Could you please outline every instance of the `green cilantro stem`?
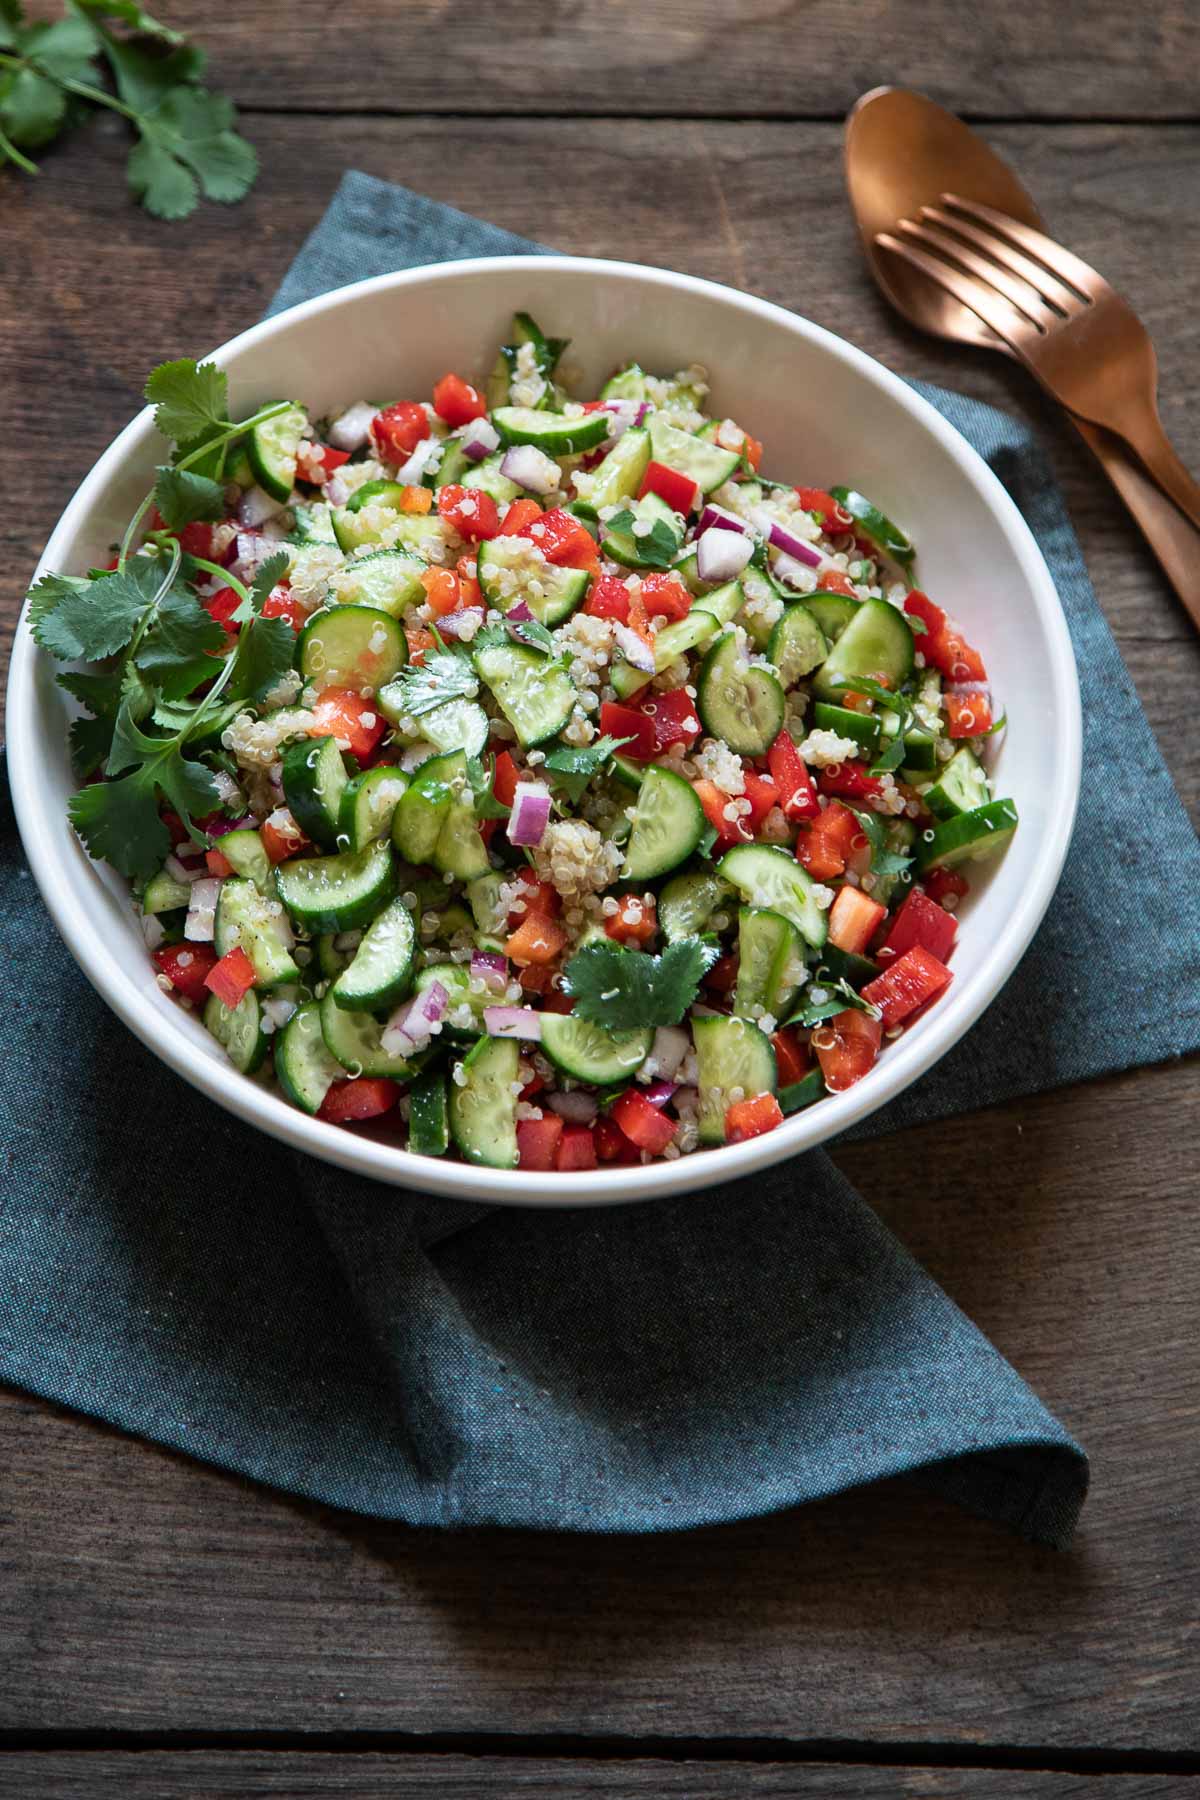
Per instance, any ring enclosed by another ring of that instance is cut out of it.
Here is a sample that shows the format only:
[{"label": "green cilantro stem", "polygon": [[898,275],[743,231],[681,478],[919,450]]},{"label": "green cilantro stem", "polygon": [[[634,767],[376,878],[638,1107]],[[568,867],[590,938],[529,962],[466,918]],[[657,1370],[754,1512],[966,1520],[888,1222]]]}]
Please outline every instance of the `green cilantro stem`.
[{"label": "green cilantro stem", "polygon": [[[40,172],[37,165],[22,154],[5,134],[0,129],[0,158],[7,158],[29,175],[36,175]],[[0,62],[10,63],[13,59],[0,57]]]},{"label": "green cilantro stem", "polygon": [[104,90],[87,83],[66,76],[56,76],[43,68],[32,58],[27,60],[27,65],[38,74],[66,91],[117,112],[139,128],[143,128],[144,116]]}]

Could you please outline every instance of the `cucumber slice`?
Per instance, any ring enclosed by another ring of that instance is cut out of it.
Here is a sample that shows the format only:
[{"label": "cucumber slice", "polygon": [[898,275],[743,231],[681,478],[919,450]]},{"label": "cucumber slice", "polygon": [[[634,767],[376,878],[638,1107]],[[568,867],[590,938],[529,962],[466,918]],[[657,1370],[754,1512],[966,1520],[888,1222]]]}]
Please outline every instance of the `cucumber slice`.
[{"label": "cucumber slice", "polygon": [[566,619],[584,600],[591,582],[591,574],[585,569],[558,567],[549,563],[530,540],[513,537],[498,537],[479,544],[477,556],[477,576],[485,598],[490,605],[505,613],[523,599],[539,622],[550,628]]},{"label": "cucumber slice", "polygon": [[420,578],[428,566],[421,558],[407,550],[389,549],[354,558],[335,573],[330,582],[331,593],[338,604],[359,604],[375,608],[398,620],[411,606],[422,603],[426,595]]},{"label": "cucumber slice", "polygon": [[[678,657],[707,644],[719,625],[731,622],[746,601],[741,581],[734,581],[723,585],[695,601],[690,612],[685,618],[664,627],[655,637],[655,657],[656,673],[660,673]],[[635,669],[623,660],[613,666],[611,680],[618,698],[626,698],[651,682],[651,675]]]},{"label": "cucumber slice", "polygon": [[779,1090],[777,1096],[781,1110],[787,1117],[800,1111],[824,1097],[827,1092],[823,1072],[819,1068],[811,1071],[799,1081]]},{"label": "cucumber slice", "polygon": [[864,755],[871,755],[878,748],[880,739],[880,723],[876,715],[857,712],[850,708],[819,700],[813,707],[813,723],[816,728],[832,730],[840,736],[855,741]]},{"label": "cucumber slice", "polygon": [[736,846],[725,854],[718,866],[719,874],[737,890],[748,905],[778,912],[795,925],[808,944],[817,950],[825,943],[827,935],[827,916],[813,898],[813,884],[806,871],[791,854],[777,846],[748,844]]},{"label": "cucumber slice", "polygon": [[308,417],[302,408],[292,405],[284,412],[273,417],[256,427],[249,435],[247,442],[248,457],[256,481],[271,497],[282,503],[287,502],[295,485],[298,447],[300,442],[310,432]]},{"label": "cucumber slice", "polygon": [[657,410],[650,417],[649,430],[652,458],[695,481],[703,494],[708,494],[721,485],[735,473],[741,462],[740,453],[728,451],[716,444],[681,430],[670,422],[669,415]]},{"label": "cucumber slice", "polygon": [[852,952],[845,952],[828,941],[821,951],[813,973],[813,980],[818,986],[823,981],[843,979],[857,991],[881,973],[881,965],[872,959]]},{"label": "cucumber slice", "polygon": [[452,806],[467,787],[466,756],[461,752],[451,752],[430,758],[419,767],[395,810],[391,836],[396,849],[407,862],[420,865],[433,862],[441,833]]},{"label": "cucumber slice", "polygon": [[405,493],[405,485],[389,477],[376,479],[365,482],[354,491],[346,503],[346,511],[355,513],[372,503],[386,506],[399,513],[402,509]]},{"label": "cucumber slice", "polygon": [[734,1013],[741,1018],[752,1018],[765,1013],[782,1020],[795,996],[806,968],[803,944],[795,925],[781,914],[767,909],[743,907],[739,911],[738,955],[739,965],[734,1001]]},{"label": "cucumber slice", "polygon": [[683,529],[679,515],[654,493],[648,493],[642,498],[631,501],[622,511],[632,513],[632,521],[628,527],[616,531],[609,525],[602,525],[602,549],[609,558],[634,569],[660,569],[663,565],[663,556],[657,550],[646,555],[640,546],[643,535],[635,531],[634,524],[667,527],[673,541],[664,553],[668,561],[673,561],[683,542]]},{"label": "cucumber slice", "polygon": [[[891,818],[885,826],[885,847],[898,855],[912,857],[917,834],[915,824],[908,817]],[[913,880],[911,862],[909,867],[890,873],[876,874],[872,898],[886,905],[891,903],[895,896],[909,887]]]},{"label": "cucumber slice", "polygon": [[783,727],[786,709],[785,692],[774,671],[748,662],[734,631],[722,635],[706,654],[697,682],[697,706],[706,731],[739,754],[753,756],[765,754]]},{"label": "cucumber slice", "polygon": [[236,948],[241,947],[253,966],[257,986],[272,987],[300,980],[300,971],[291,954],[292,942],[290,929],[277,899],[265,898],[251,880],[229,876],[221,884],[214,925],[214,948],[220,958]]},{"label": "cucumber slice", "polygon": [[402,899],[397,898],[388,903],[367,929],[349,967],[337,978],[331,991],[337,1006],[352,1011],[378,1011],[391,1006],[407,992],[411,980],[416,948],[416,934],[412,916]]},{"label": "cucumber slice", "polygon": [[593,472],[587,491],[592,505],[598,509],[635,496],[640,487],[651,457],[650,434],[646,430],[631,428],[623,433]]},{"label": "cucumber slice", "polygon": [[449,1122],[446,1080],[442,1074],[434,1072],[422,1077],[411,1089],[408,1148],[414,1154],[437,1157],[445,1155],[449,1146]]},{"label": "cucumber slice", "polygon": [[725,1143],[725,1114],[731,1103],[730,1091],[741,1088],[743,1097],[750,1098],[777,1090],[777,1073],[774,1052],[768,1037],[754,1024],[744,1019],[715,1016],[693,1019],[692,1027],[698,1067],[697,1081],[700,1099],[698,1122],[700,1143],[709,1144]]},{"label": "cucumber slice", "polygon": [[420,554],[435,543],[444,551],[449,541],[446,527],[438,515],[402,514],[389,505],[385,497],[363,504],[357,512],[348,507],[334,509],[332,523],[338,545],[347,554],[369,545],[381,545],[386,532],[387,548],[401,548]]},{"label": "cucumber slice", "polygon": [[551,1062],[569,1076],[599,1086],[628,1082],[645,1060],[653,1043],[654,1033],[650,1028],[612,1032],[570,1014],[543,1013],[541,1049]]},{"label": "cucumber slice", "polygon": [[812,616],[831,647],[833,646],[859,610],[862,602],[846,595],[817,592],[806,595],[802,604]]},{"label": "cucumber slice", "polygon": [[299,827],[313,842],[331,849],[337,844],[340,800],[348,778],[335,738],[325,737],[318,739],[303,739],[285,748],[282,759],[282,780],[286,802]]},{"label": "cucumber slice", "polygon": [[141,901],[141,909],[144,915],[155,915],[189,906],[191,895],[190,884],[177,882],[162,869],[147,882]]},{"label": "cucumber slice", "polygon": [[[445,988],[450,997],[444,1031],[451,1039],[474,1041],[485,1029],[483,1014],[486,1007],[497,1003],[495,994],[490,991],[476,992],[471,989],[468,965],[448,962],[428,964],[418,972],[413,984],[414,993],[421,993],[435,981]],[[474,1022],[467,1027],[448,1023],[448,1015],[464,1006],[470,1007]]]},{"label": "cucumber slice", "polygon": [[262,1014],[258,994],[252,989],[245,993],[235,1008],[230,1009],[214,993],[206,1001],[203,1017],[204,1026],[222,1046],[236,1069],[243,1074],[251,1074],[261,1066],[266,1056],[268,1039],[262,1028]]},{"label": "cucumber slice", "polygon": [[332,525],[332,508],[324,501],[310,504],[294,504],[292,508],[293,522],[292,540],[299,545],[307,547],[319,544],[326,545],[337,545]]},{"label": "cucumber slice", "polygon": [[483,649],[474,654],[474,667],[525,748],[533,747],[558,734],[567,724],[576,703],[575,689],[568,673],[535,651],[514,645]]},{"label": "cucumber slice", "polygon": [[342,934],[325,933],[319,936],[316,944],[318,964],[322,976],[328,981],[332,981],[348,967],[353,955],[353,950],[338,950],[337,945],[337,937]]},{"label": "cucumber slice", "polygon": [[419,723],[421,737],[440,751],[462,750],[468,757],[480,757],[486,745],[490,728],[488,717],[481,706],[465,699],[457,699],[446,703],[421,717]]},{"label": "cucumber slice", "polygon": [[459,485],[489,494],[501,508],[506,507],[526,491],[501,472],[502,453],[498,452],[476,464],[470,464],[457,479]]},{"label": "cucumber slice", "polygon": [[611,421],[604,412],[598,411],[570,417],[558,412],[515,406],[502,406],[492,412],[492,422],[499,432],[503,445],[533,444],[552,457],[582,452],[595,448],[607,437]]},{"label": "cucumber slice", "polygon": [[399,768],[383,765],[362,772],[351,779],[343,790],[339,806],[339,836],[345,838],[351,851],[361,851],[377,839],[389,836],[396,807],[409,785],[408,776]]},{"label": "cucumber slice", "polygon": [[339,1063],[338,1078],[363,1076],[407,1080],[421,1066],[421,1062],[385,1050],[381,1041],[387,1022],[366,1011],[352,1011],[339,1007],[331,988],[320,1001],[320,1026],[325,1048]]},{"label": "cucumber slice", "polygon": [[611,376],[601,389],[599,399],[604,400],[629,399],[641,402],[647,398],[646,377],[643,370],[636,364],[631,364]]},{"label": "cucumber slice", "polygon": [[503,917],[497,918],[500,901],[500,891],[505,878],[493,870],[474,880],[468,885],[466,896],[478,932],[486,936],[496,931],[498,922],[503,928]]},{"label": "cucumber slice", "polygon": [[348,604],[315,614],[303,627],[297,649],[298,668],[304,677],[313,681],[318,691],[331,687],[374,691],[393,679],[409,660],[405,634],[391,614],[368,605]]},{"label": "cucumber slice", "polygon": [[675,876],[661,891],[658,902],[658,919],[660,927],[669,942],[701,935],[730,891],[723,879],[712,870],[699,869]]},{"label": "cucumber slice", "polygon": [[469,882],[487,873],[490,868],[490,860],[475,817],[471,788],[465,784],[457,797],[452,800],[442,825],[433,855],[435,868],[464,882]]},{"label": "cucumber slice", "polygon": [[533,346],[535,368],[547,385],[542,403],[548,404],[552,396],[551,379],[567,341],[547,338],[528,313],[517,313],[513,318],[505,344],[498,354],[488,379],[487,398],[489,409],[494,410],[509,402],[517,349],[526,342]]},{"label": "cucumber slice", "polygon": [[258,829],[246,827],[225,834],[219,839],[216,847],[232,866],[236,875],[250,879],[261,893],[273,897],[271,866]]},{"label": "cucumber slice", "polygon": [[915,641],[907,620],[898,608],[883,600],[872,599],[861,602],[853,618],[841,633],[829,655],[813,676],[813,693],[824,699],[837,699],[848,679],[865,677],[884,681],[894,692],[908,679],[914,667]]},{"label": "cucumber slice", "polygon": [[856,490],[838,485],[830,490],[831,495],[855,519],[860,534],[868,539],[880,552],[906,569],[916,554],[911,540],[868,499]]},{"label": "cucumber slice", "polygon": [[1018,819],[1015,803],[1008,798],[993,801],[944,821],[917,841],[916,856],[918,872],[924,873],[936,868],[952,868],[966,861],[982,860],[996,854],[1005,847],[1017,827]]},{"label": "cucumber slice", "polygon": [[831,646],[807,605],[798,603],[786,607],[774,626],[768,642],[767,653],[778,670],[780,680],[785,689],[789,689],[826,659]]},{"label": "cucumber slice", "polygon": [[923,777],[937,768],[936,740],[933,735],[916,727],[905,734],[904,743],[905,747],[901,778],[907,780]]},{"label": "cucumber slice", "polygon": [[987,805],[990,798],[986,775],[974,751],[964,743],[942,769],[939,780],[927,790],[923,797],[926,808],[940,820],[947,820]]},{"label": "cucumber slice", "polygon": [[700,800],[692,786],[679,775],[653,764],[646,771],[639,790],[622,872],[623,878],[637,882],[650,880],[667,873],[693,854],[703,836],[706,822]]},{"label": "cucumber slice", "polygon": [[514,1040],[481,1038],[459,1065],[466,1079],[461,1086],[457,1080],[451,1083],[449,1109],[450,1128],[461,1155],[469,1163],[501,1169],[515,1169],[519,1161],[515,1128],[517,1097],[512,1091],[517,1079],[519,1048]]},{"label": "cucumber slice", "polygon": [[395,885],[395,871],[391,848],[385,840],[376,841],[362,851],[308,859],[294,859],[276,866],[275,877],[278,895],[294,919],[301,925],[318,932],[353,930],[369,923],[392,896]]},{"label": "cucumber slice", "polygon": [[642,787],[646,773],[646,765],[616,753],[612,759],[612,775],[622,786],[636,791]]},{"label": "cucumber slice", "polygon": [[317,1114],[333,1082],[345,1078],[345,1068],[328,1051],[321,1031],[320,1008],[316,1002],[308,1002],[296,1009],[278,1037],[275,1055],[275,1071],[287,1097],[297,1108],[311,1115]]}]

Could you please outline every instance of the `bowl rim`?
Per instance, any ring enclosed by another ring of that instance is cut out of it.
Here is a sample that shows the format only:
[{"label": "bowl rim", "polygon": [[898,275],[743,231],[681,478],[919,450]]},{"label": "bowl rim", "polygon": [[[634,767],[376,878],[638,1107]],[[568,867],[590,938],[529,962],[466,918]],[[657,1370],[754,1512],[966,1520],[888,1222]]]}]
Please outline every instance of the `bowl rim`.
[{"label": "bowl rim", "polygon": [[[201,359],[224,364],[307,318],[334,311],[373,292],[434,285],[484,273],[528,269],[535,281],[551,272],[595,273],[711,298],[743,315],[781,325],[852,369],[915,417],[974,485],[1009,541],[1046,634],[1054,702],[1056,780],[1046,800],[1050,828],[1034,873],[1005,922],[974,992],[959,988],[946,1008],[931,1012],[919,1037],[899,1039],[863,1081],[760,1138],[664,1161],[550,1177],[419,1156],[312,1118],[191,1044],[185,1032],[165,1032],[147,997],[129,977],[125,960],[91,929],[85,911],[59,876],[63,853],[62,820],[51,819],[38,769],[34,668],[39,653],[21,610],[15,634],[7,693],[9,775],[18,827],[35,881],[65,945],[111,1010],[167,1066],[234,1115],[295,1149],[391,1187],[491,1204],[542,1207],[613,1205],[668,1196],[738,1180],[829,1141],[885,1105],[939,1061],[989,1007],[1027,949],[1055,890],[1070,843],[1080,783],[1083,724],[1074,652],[1055,584],[1030,529],[995,473],[959,432],[901,377],[838,335],[777,304],[706,279],[625,261],[560,255],[474,257],[386,273],[333,289],[256,323]],[[152,430],[152,407],[146,406],[117,435],[83,478],[60,517],[38,562],[35,580],[60,560],[59,547],[80,530],[100,490]]]}]

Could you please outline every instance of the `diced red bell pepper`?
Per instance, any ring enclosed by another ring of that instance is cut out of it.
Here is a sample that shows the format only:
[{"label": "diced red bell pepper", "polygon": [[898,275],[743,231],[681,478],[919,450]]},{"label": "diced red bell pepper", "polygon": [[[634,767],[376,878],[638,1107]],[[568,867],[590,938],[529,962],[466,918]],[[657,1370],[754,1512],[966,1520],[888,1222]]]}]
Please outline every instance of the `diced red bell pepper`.
[{"label": "diced red bell pepper", "polygon": [[880,778],[872,776],[865,761],[849,759],[840,765],[831,765],[819,771],[818,784],[821,792],[827,795],[840,796],[855,799],[864,799],[880,794],[883,790]]},{"label": "diced red bell pepper", "polygon": [[435,384],[433,391],[433,403],[435,412],[453,429],[485,416],[488,410],[486,400],[476,388],[454,373],[448,373]]},{"label": "diced red bell pepper", "polygon": [[817,819],[821,811],[815,787],[808,769],[791,737],[782,729],[767,752],[768,767],[779,791],[779,802],[787,819],[793,822]]},{"label": "diced red bell pepper", "polygon": [[757,471],[761,463],[764,447],[763,442],[748,432],[743,432],[743,439],[742,454],[752,470]]},{"label": "diced red bell pepper", "polygon": [[605,934],[617,942],[639,945],[647,943],[655,936],[657,928],[656,905],[652,895],[647,899],[631,892],[620,899],[617,912],[604,920]]},{"label": "diced red bell pepper", "polygon": [[900,1023],[918,1008],[943,991],[953,978],[951,972],[943,963],[920,944],[915,944],[862,990],[863,998],[880,1009],[883,1026],[889,1029]]},{"label": "diced red bell pepper", "polygon": [[701,497],[699,485],[694,479],[658,461],[650,460],[638,492],[639,500],[652,492],[670,507],[685,517],[698,506]]},{"label": "diced red bell pepper", "polygon": [[554,1113],[546,1112],[541,1119],[519,1119],[516,1125],[519,1165],[522,1170],[534,1172],[554,1171],[557,1153],[564,1130],[564,1121]]},{"label": "diced red bell pepper", "polygon": [[739,1143],[772,1131],[784,1121],[784,1115],[774,1094],[763,1094],[729,1105],[725,1115],[725,1135],[727,1144]]},{"label": "diced red bell pepper", "polygon": [[653,717],[617,702],[604,702],[601,707],[600,726],[601,734],[633,740],[623,745],[621,754],[632,760],[651,761],[658,755]]},{"label": "diced red bell pepper", "polygon": [[904,601],[904,610],[908,615],[918,618],[926,628],[920,642],[923,649],[927,640],[938,638],[947,627],[947,614],[922,591],[913,589],[909,592]]},{"label": "diced red bell pepper", "polygon": [[189,842],[189,833],[180,816],[172,810],[164,810],[161,815],[162,822],[166,826],[173,848]]},{"label": "diced red bell pepper", "polygon": [[217,957],[211,946],[201,943],[184,942],[180,944],[162,947],[153,953],[153,960],[178,992],[193,1003],[200,1003],[206,996],[206,977],[216,965]]},{"label": "diced red bell pepper", "polygon": [[802,1079],[808,1070],[808,1057],[804,1047],[794,1030],[785,1028],[776,1032],[771,1039],[775,1054],[779,1087],[792,1085]]},{"label": "diced red bell pepper", "polygon": [[856,1009],[848,1009],[819,1024],[810,1040],[822,1071],[827,1089],[833,1092],[845,1091],[868,1073],[877,1059],[882,1040],[882,1022]]},{"label": "diced red bell pepper", "polygon": [[601,1113],[593,1127],[593,1138],[598,1159],[604,1163],[630,1164],[638,1160],[637,1149],[611,1117]]},{"label": "diced red bell pepper", "polygon": [[993,722],[989,697],[985,691],[965,694],[950,693],[943,696],[943,703],[948,719],[948,736],[952,739],[969,739],[984,735],[991,730]]},{"label": "diced red bell pepper", "polygon": [[796,846],[796,857],[816,880],[825,881],[843,873],[861,830],[858,820],[847,808],[836,803],[823,809],[817,819],[799,831]]},{"label": "diced red bell pepper", "polygon": [[400,401],[380,411],[371,421],[370,434],[380,459],[397,465],[406,461],[418,444],[430,435],[429,422],[423,407],[416,402]]},{"label": "diced red bell pepper", "polygon": [[509,505],[501,523],[501,536],[526,536],[528,526],[543,516],[543,509],[537,502],[526,498],[518,498]]},{"label": "diced red bell pepper", "polygon": [[560,916],[562,905],[561,898],[552,883],[539,879],[531,868],[525,867],[517,871],[515,878],[520,883],[521,893],[516,897],[525,903],[519,911],[511,911],[508,918],[510,927],[516,926],[523,919],[533,914],[552,919]]},{"label": "diced red bell pepper", "polygon": [[445,617],[459,610],[462,604],[461,587],[457,574],[445,568],[432,566],[425,569],[418,578],[425,592],[430,611],[436,619]]},{"label": "diced red bell pepper", "polygon": [[743,817],[743,824],[752,836],[756,834],[771,811],[779,804],[780,791],[773,777],[756,774],[751,768],[744,771],[745,788],[743,798],[749,801],[751,811]]},{"label": "diced red bell pepper", "polygon": [[799,486],[796,491],[801,506],[819,516],[827,533],[840,534],[849,530],[853,523],[852,516],[825,490]]},{"label": "diced red bell pepper", "polygon": [[448,523],[464,538],[473,543],[493,538],[501,533],[498,507],[491,495],[479,489],[469,489],[454,483],[448,483],[437,492],[437,509],[440,517]]},{"label": "diced red bell pepper", "polygon": [[659,1155],[674,1138],[677,1130],[677,1122],[652,1105],[637,1088],[628,1088],[617,1100],[611,1109],[611,1116],[622,1131],[638,1149]]},{"label": "diced red bell pepper", "polygon": [[636,710],[643,718],[650,718],[655,755],[668,750],[675,742],[683,742],[689,749],[701,733],[702,727],[694,702],[683,688],[657,693],[645,701]]},{"label": "diced red bell pepper", "polygon": [[183,553],[195,557],[212,560],[213,556],[213,523],[197,520],[189,523],[174,534]]},{"label": "diced red bell pepper", "polygon": [[396,1082],[385,1078],[360,1077],[355,1079],[335,1081],[331,1084],[319,1109],[318,1116],[325,1121],[341,1124],[364,1121],[382,1116],[395,1108],[400,1097],[400,1089]]},{"label": "diced red bell pepper", "polygon": [[223,853],[216,848],[205,851],[205,861],[209,875],[215,878],[222,879],[235,874],[234,867]]},{"label": "diced red bell pepper", "polygon": [[583,608],[584,612],[594,617],[611,619],[628,624],[630,609],[630,592],[621,578],[601,574],[593,581]]},{"label": "diced red bell pepper", "polygon": [[819,582],[819,592],[837,594],[857,599],[856,589],[849,577],[841,572],[826,568],[821,571]]},{"label": "diced red bell pepper", "polygon": [[361,761],[370,757],[381,741],[388,728],[386,719],[379,713],[373,700],[365,700],[354,689],[328,688],[319,695],[313,706],[314,723],[307,729],[310,737],[333,737],[345,744],[350,753]]},{"label": "diced red bell pepper", "polygon": [[957,929],[955,919],[918,886],[912,886],[897,913],[878,955],[880,961],[893,962],[915,946],[919,945],[945,964],[953,948]]},{"label": "diced red bell pepper", "polygon": [[886,908],[852,885],[847,885],[838,891],[828,916],[828,939],[836,948],[848,954],[863,954],[871,939],[886,915]]},{"label": "diced red bell pepper", "polygon": [[966,877],[959,872],[952,869],[936,869],[927,873],[923,878],[923,884],[928,897],[939,904],[952,895],[956,900],[965,897],[969,891],[969,883]]},{"label": "diced red bell pepper", "polygon": [[555,1167],[558,1172],[572,1172],[594,1169],[597,1165],[597,1151],[592,1129],[588,1126],[580,1124],[567,1124],[564,1129],[555,1157]]},{"label": "diced red bell pepper", "polygon": [[309,847],[309,841],[286,809],[280,808],[270,815],[260,827],[260,837],[269,860],[273,865],[298,854]]},{"label": "diced red bell pepper", "polygon": [[493,784],[493,796],[501,804],[511,808],[515,795],[515,791],[519,777],[515,762],[511,754],[505,749],[496,754]]},{"label": "diced red bell pepper", "polygon": [[540,549],[550,563],[561,566],[599,568],[597,543],[580,519],[562,508],[556,508],[542,514],[523,529],[520,535],[526,537]]},{"label": "diced red bell pepper", "polygon": [[234,1009],[244,996],[255,984],[256,977],[253,965],[240,945],[235,947],[212,966],[205,978],[204,984],[228,1008]]},{"label": "diced red bell pepper", "polygon": [[298,631],[303,623],[304,615],[299,603],[292,595],[290,587],[287,583],[282,583],[274,587],[261,609],[261,616],[269,618],[284,618],[293,629]]},{"label": "diced red bell pepper", "polygon": [[693,604],[693,597],[681,579],[666,572],[653,572],[642,577],[640,589],[641,598],[647,614],[664,618],[671,622],[677,622],[687,616]]},{"label": "diced red bell pepper", "polygon": [[731,796],[706,778],[694,780],[692,785],[700,801],[708,823],[717,834],[717,848],[722,850],[750,840],[751,834],[740,816],[731,820],[724,815],[731,802]]},{"label": "diced red bell pepper", "polygon": [[233,619],[233,615],[241,604],[241,597],[233,588],[226,587],[201,600],[201,604],[211,617],[231,635],[236,635],[240,627]]},{"label": "diced red bell pepper", "polygon": [[703,976],[702,985],[712,992],[722,994],[732,992],[736,985],[739,972],[739,957],[735,952],[719,958]]},{"label": "diced red bell pepper", "polygon": [[945,612],[920,590],[912,590],[905,599],[904,610],[911,616],[919,618],[926,627],[925,634],[918,639],[918,646],[927,663],[954,681],[986,681],[986,672],[982,657],[966,640],[948,618]]},{"label": "diced red bell pepper", "polygon": [[566,934],[556,921],[536,913],[530,913],[508,936],[505,947],[506,953],[513,962],[523,965],[549,966],[557,961],[567,942]]}]

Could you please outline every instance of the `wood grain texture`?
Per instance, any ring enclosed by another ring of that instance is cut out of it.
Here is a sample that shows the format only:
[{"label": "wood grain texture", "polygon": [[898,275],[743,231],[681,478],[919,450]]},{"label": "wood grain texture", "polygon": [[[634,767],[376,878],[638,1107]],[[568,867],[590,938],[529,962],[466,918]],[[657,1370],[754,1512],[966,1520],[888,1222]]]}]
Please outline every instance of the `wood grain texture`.
[{"label": "wood grain texture", "polygon": [[336,1796],[381,1800],[420,1795],[435,1800],[508,1800],[517,1795],[568,1800],[733,1800],[867,1800],[1182,1800],[1196,1788],[1185,1776],[1142,1775],[1093,1777],[1049,1772],[871,1767],[866,1765],[717,1763],[692,1760],[678,1764],[646,1759],[610,1761],[443,1755],[319,1754],[149,1751],[123,1754],[14,1754],[0,1759],[0,1797],[24,1800],[203,1800],[332,1800]]},{"label": "wood grain texture", "polygon": [[1194,1154],[1200,1063],[1141,1072],[971,1116],[925,1131],[840,1150],[838,1160],[887,1221],[1093,1453],[1093,1491],[1071,1554],[1035,1549],[899,1482],[780,1516],[676,1537],[604,1539],[519,1533],[407,1531],[280,1497],[15,1395],[0,1407],[6,1470],[0,1592],[0,1729],[561,1734],[675,1739],[752,1737],[789,1742],[1099,1747],[1107,1752],[1197,1752],[1200,1443]]},{"label": "wood grain texture", "polygon": [[[937,344],[901,323],[869,286],[842,196],[838,126],[581,121],[555,128],[567,175],[561,186],[544,190],[538,173],[546,129],[533,120],[278,119],[255,122],[264,179],[237,213],[207,207],[177,235],[128,207],[122,188],[123,127],[105,119],[56,157],[37,186],[0,173],[6,247],[0,272],[0,362],[16,376],[1,401],[6,443],[23,447],[9,462],[10,503],[0,520],[0,629],[10,633],[23,587],[57,514],[100,449],[135,410],[146,370],[163,357],[201,352],[255,320],[347,165],[362,167],[571,252],[619,256],[677,268],[755,291],[833,328],[904,374],[939,381],[1035,419],[1046,438],[1100,596],[1186,801],[1200,817],[1200,738],[1191,725],[1200,669],[1200,643],[1138,534],[1074,433],[1003,358]],[[1200,264],[1200,129],[1009,126],[988,134],[1024,175],[1051,224],[1130,296],[1156,339],[1161,360],[1164,420],[1186,462],[1200,467],[1200,415],[1185,402],[1200,349],[1200,321],[1179,271]]]}]

